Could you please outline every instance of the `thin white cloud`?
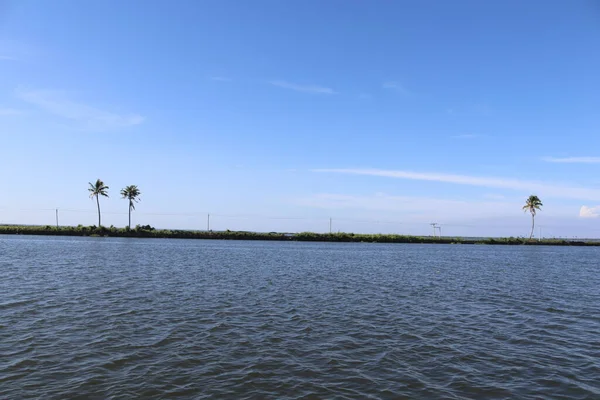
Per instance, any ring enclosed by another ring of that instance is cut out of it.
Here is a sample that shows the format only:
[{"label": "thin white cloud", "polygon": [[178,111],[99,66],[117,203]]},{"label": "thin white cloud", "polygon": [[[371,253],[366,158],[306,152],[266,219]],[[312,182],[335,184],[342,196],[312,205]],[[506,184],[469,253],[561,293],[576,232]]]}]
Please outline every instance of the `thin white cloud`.
[{"label": "thin white cloud", "polygon": [[316,85],[301,85],[279,80],[276,80],[268,82],[272,85],[282,88],[296,91],[300,92],[318,94],[334,94],[336,93],[333,89]]},{"label": "thin white cloud", "polygon": [[387,81],[382,84],[382,88],[392,90],[405,94],[409,94],[409,92],[401,83],[394,81]]},{"label": "thin white cloud", "polygon": [[506,199],[506,197],[505,195],[490,193],[482,195],[484,198],[492,200],[502,200]]},{"label": "thin white cloud", "polygon": [[316,169],[312,172],[333,173],[369,176],[387,177],[391,178],[437,182],[464,185],[512,190],[519,191],[526,193],[534,193],[542,197],[546,196],[558,198],[600,201],[600,189],[592,189],[581,187],[575,187],[558,184],[539,182],[526,181],[508,178],[489,177],[485,177],[424,172],[403,171],[371,169]]},{"label": "thin white cloud", "polygon": [[581,206],[580,210],[579,215],[582,218],[596,218],[600,217],[600,206],[590,207],[583,205],[585,206]]},{"label": "thin white cloud", "polygon": [[554,163],[574,163],[595,164],[600,163],[600,157],[566,157],[562,158],[552,157],[543,157],[542,160],[547,162]]},{"label": "thin white cloud", "polygon": [[105,130],[109,130],[134,126],[143,123],[145,119],[143,116],[136,114],[120,114],[113,112],[103,110],[67,99],[62,92],[38,90],[29,90],[17,89],[16,93],[17,97],[51,114],[77,122],[81,128],[100,131]]},{"label": "thin white cloud", "polygon": [[456,135],[452,136],[452,138],[459,139],[473,139],[481,137],[479,136],[481,135],[473,134],[459,134],[461,135]]},{"label": "thin white cloud", "polygon": [[[470,201],[427,197],[405,196],[398,196],[381,193],[370,195],[358,195],[321,193],[293,200],[295,204],[306,207],[332,210],[338,213],[349,213],[359,215],[369,215],[373,218],[380,216],[386,218],[394,217],[399,218],[406,222],[416,222],[429,223],[433,221],[448,223],[452,221],[466,221],[471,219],[492,218],[522,218],[521,202],[486,200]],[[544,218],[551,216],[573,217],[574,212],[573,208],[557,205],[548,210],[544,210]]]},{"label": "thin white cloud", "polygon": [[231,82],[232,80],[231,78],[220,76],[212,76],[208,78],[211,80],[221,82]]},{"label": "thin white cloud", "polygon": [[498,210],[500,205],[505,205],[510,208],[519,211],[513,204],[507,204],[489,201],[485,202],[471,202],[455,200],[421,197],[403,196],[398,196],[388,195],[384,193],[376,193],[373,195],[352,195],[324,193],[311,196],[306,198],[300,199],[300,204],[320,208],[329,208],[333,209],[348,208],[353,208],[370,210],[393,211],[398,211],[416,213],[423,212],[430,213],[437,213],[438,210],[456,210],[457,207],[461,207],[470,212],[482,211],[482,207],[475,207],[474,205],[487,205],[490,210]]},{"label": "thin white cloud", "polygon": [[473,114],[487,116],[493,115],[493,111],[491,107],[487,104],[474,104],[470,107],[469,108],[469,112]]},{"label": "thin white cloud", "polygon": [[460,105],[446,108],[445,112],[447,115],[456,116],[490,116],[495,113],[491,106],[484,103],[472,103],[474,104]]},{"label": "thin white cloud", "polygon": [[0,116],[14,116],[23,114],[23,111],[18,109],[12,108],[4,108],[0,107]]},{"label": "thin white cloud", "polygon": [[[30,45],[26,43],[19,41],[12,40],[0,39],[0,61],[16,61],[28,58],[33,55],[38,53],[37,49]],[[0,0],[0,4],[2,3]]]}]

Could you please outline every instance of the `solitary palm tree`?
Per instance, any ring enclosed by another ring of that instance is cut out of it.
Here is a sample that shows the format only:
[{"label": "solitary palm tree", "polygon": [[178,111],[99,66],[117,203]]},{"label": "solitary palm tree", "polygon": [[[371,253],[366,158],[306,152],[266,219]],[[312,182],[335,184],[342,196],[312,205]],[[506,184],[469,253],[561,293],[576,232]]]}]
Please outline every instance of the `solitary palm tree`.
[{"label": "solitary palm tree", "polygon": [[533,237],[535,220],[536,210],[540,210],[543,205],[541,201],[538,197],[539,196],[531,195],[527,198],[525,205],[521,208],[526,212],[528,211],[531,213],[532,217],[532,227],[530,236],[530,240]]},{"label": "solitary palm tree", "polygon": [[98,178],[94,185],[90,181],[89,186],[90,198],[96,198],[97,202],[98,212],[98,227],[101,228],[101,217],[99,201],[99,196],[109,197],[107,191],[109,187],[105,185],[103,181]]},{"label": "solitary palm tree", "polygon": [[141,193],[136,185],[130,185],[122,189],[120,193],[121,193],[123,199],[129,199],[129,230],[131,227],[131,211],[136,209],[134,203],[137,203],[139,201],[139,197]]}]

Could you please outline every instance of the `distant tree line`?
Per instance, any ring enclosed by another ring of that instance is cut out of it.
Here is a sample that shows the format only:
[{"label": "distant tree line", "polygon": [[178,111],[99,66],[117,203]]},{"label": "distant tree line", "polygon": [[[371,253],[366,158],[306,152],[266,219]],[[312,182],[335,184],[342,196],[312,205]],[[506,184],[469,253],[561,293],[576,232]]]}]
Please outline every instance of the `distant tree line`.
[{"label": "distant tree line", "polygon": [[123,228],[98,226],[84,226],[70,227],[1,225],[0,234],[45,235],[78,236],[107,237],[128,237],[178,239],[201,239],[244,240],[288,241],[305,242],[341,242],[364,243],[405,243],[442,244],[503,245],[546,245],[569,246],[600,246],[600,242],[576,241],[571,241],[559,239],[546,239],[539,241],[532,241],[524,237],[470,239],[445,237],[417,236],[390,234],[321,233],[306,232],[296,233],[265,233],[242,231],[204,231],[156,229],[149,225],[138,225],[132,229],[128,227]]},{"label": "distant tree line", "polygon": [[[141,190],[135,185],[128,185],[120,191],[121,199],[128,199],[128,229],[131,230],[131,213],[135,208],[135,203],[140,201]],[[109,187],[100,179],[97,179],[95,183],[89,182],[89,186],[88,190],[90,194],[91,199],[96,199],[98,214],[98,227],[102,227],[101,222],[101,215],[99,197],[108,197],[108,191]],[[531,232],[529,238],[531,240],[534,233],[536,212],[542,208],[543,204],[537,195],[530,195],[526,200],[525,204],[522,208],[525,212],[529,211],[532,218],[532,223]],[[404,237],[409,237],[413,238],[415,236],[401,236]],[[391,236],[389,235],[378,235],[381,236]]]}]

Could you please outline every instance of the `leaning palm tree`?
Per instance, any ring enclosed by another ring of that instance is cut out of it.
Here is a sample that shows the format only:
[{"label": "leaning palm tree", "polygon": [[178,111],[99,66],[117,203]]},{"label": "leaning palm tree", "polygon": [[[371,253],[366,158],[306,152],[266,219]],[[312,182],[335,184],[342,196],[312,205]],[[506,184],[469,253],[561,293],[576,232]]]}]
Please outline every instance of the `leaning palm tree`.
[{"label": "leaning palm tree", "polygon": [[136,209],[134,203],[137,203],[140,199],[138,198],[141,193],[139,189],[136,185],[129,185],[122,189],[120,193],[123,199],[129,199],[129,229],[131,229],[131,211]]},{"label": "leaning palm tree", "polygon": [[535,222],[535,220],[536,210],[540,210],[543,205],[540,199],[535,195],[530,195],[527,199],[525,204],[522,208],[525,212],[529,211],[531,213],[532,219],[532,226],[531,230],[530,239],[533,237]]},{"label": "leaning palm tree", "polygon": [[96,198],[98,210],[98,227],[101,228],[101,215],[99,201],[99,196],[109,197],[107,191],[109,187],[105,185],[101,179],[97,179],[94,185],[90,181],[88,190],[90,193],[90,198]]}]

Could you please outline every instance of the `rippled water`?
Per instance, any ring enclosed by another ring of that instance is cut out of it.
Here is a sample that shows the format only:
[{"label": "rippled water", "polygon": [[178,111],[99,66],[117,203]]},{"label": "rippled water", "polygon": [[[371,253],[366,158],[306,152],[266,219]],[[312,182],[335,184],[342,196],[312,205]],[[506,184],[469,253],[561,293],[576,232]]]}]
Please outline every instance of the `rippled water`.
[{"label": "rippled water", "polygon": [[207,398],[256,399],[399,399],[404,398],[485,399],[569,399],[600,398],[600,249],[586,248],[477,246],[290,243],[139,239],[17,237],[0,236],[0,399],[42,398],[47,399]]}]

